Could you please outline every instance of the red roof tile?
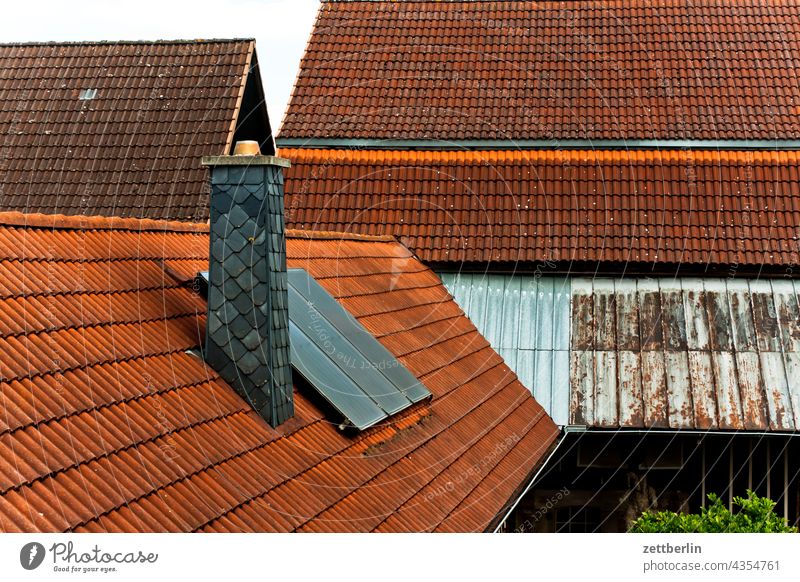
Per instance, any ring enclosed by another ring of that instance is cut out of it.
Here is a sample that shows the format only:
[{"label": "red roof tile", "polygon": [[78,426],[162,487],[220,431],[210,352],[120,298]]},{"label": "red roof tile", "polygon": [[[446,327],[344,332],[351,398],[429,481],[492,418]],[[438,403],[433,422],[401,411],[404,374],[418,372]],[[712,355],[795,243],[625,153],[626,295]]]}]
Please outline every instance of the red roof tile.
[{"label": "red roof tile", "polygon": [[354,151],[281,148],[281,155],[293,161],[286,173],[286,224],[295,228],[343,231],[376,235],[395,234],[424,261],[448,263],[537,261],[757,265],[793,265],[800,261],[796,224],[800,224],[798,152],[642,151]]},{"label": "red roof tile", "polygon": [[[247,71],[254,62],[254,40],[184,41],[17,44],[0,46],[0,210],[203,220],[207,217],[207,175],[197,160],[203,155],[227,154],[236,126]],[[92,99],[80,99],[85,90],[97,91]]]},{"label": "red roof tile", "polygon": [[273,430],[245,402],[189,349],[199,346],[205,319],[205,303],[185,283],[205,264],[208,244],[205,226],[137,220],[0,214],[0,531],[359,531],[482,530],[498,514],[539,462],[558,434],[554,424],[454,303],[435,275],[400,245],[388,238],[289,232],[289,266],[306,268],[425,384],[434,396],[382,425],[355,436],[342,433],[303,390],[295,389],[296,416]]},{"label": "red roof tile", "polygon": [[791,0],[629,0],[557,2],[553,1],[384,1],[323,1],[280,134],[280,138],[348,138],[464,140],[473,139],[750,139],[799,139],[797,65],[800,58],[800,1]]}]

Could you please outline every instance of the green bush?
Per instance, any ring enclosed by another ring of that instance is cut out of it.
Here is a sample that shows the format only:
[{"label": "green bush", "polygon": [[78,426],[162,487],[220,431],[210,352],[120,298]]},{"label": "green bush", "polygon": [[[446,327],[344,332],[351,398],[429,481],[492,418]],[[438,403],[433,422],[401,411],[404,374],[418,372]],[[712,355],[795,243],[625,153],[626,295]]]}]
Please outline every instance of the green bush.
[{"label": "green bush", "polygon": [[748,490],[747,497],[733,497],[734,512],[728,510],[716,494],[707,495],[710,503],[697,514],[686,514],[669,511],[646,512],[632,524],[630,531],[637,533],[797,533],[798,529],[787,525],[785,520],[774,512],[775,502],[770,499],[761,497]]}]

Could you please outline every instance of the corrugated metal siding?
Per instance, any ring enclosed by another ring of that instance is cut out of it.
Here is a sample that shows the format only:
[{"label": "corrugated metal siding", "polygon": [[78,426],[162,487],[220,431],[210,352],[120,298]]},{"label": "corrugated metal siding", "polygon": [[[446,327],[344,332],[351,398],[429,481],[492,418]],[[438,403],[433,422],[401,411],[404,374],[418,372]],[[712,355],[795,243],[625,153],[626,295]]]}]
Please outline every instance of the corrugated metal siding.
[{"label": "corrugated metal siding", "polygon": [[559,425],[567,424],[569,414],[569,342],[570,284],[568,278],[461,273],[441,273],[441,277],[445,285],[479,330],[504,359],[510,368],[516,372],[523,384],[531,389],[535,398]]},{"label": "corrugated metal siding", "polygon": [[793,430],[800,425],[800,312],[798,308],[799,285],[787,280],[768,281],[685,278],[674,280],[643,280],[573,279],[572,358],[570,423],[604,427],[645,427],[756,430]]},{"label": "corrugated metal siding", "polygon": [[457,301],[557,423],[600,427],[763,430],[795,430],[800,424],[800,283],[784,280],[730,280],[714,278],[647,279],[572,278],[468,274],[442,274],[443,280]]}]

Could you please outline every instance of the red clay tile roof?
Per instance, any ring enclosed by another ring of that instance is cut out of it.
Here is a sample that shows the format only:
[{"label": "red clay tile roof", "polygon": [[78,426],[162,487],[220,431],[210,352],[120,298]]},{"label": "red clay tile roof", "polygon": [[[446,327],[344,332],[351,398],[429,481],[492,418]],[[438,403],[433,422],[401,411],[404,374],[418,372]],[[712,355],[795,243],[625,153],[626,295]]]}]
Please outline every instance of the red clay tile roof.
[{"label": "red clay tile roof", "polygon": [[797,265],[800,257],[797,226],[800,222],[800,152],[632,151],[530,151],[448,152],[311,150],[281,148],[280,155],[291,160],[293,166],[286,171],[286,223],[293,228],[396,235],[424,261],[446,263],[531,261],[756,265]]},{"label": "red clay tile roof", "polygon": [[458,140],[481,139],[722,139],[755,140],[800,138],[797,65],[800,60],[800,2],[793,0],[616,0],[561,2],[539,1],[366,1],[324,2],[305,54],[289,108],[280,133],[281,138],[362,138]]},{"label": "red clay tile roof", "polygon": [[[0,45],[0,209],[33,212],[106,215],[203,220],[207,219],[207,175],[197,160],[203,155],[226,154],[236,125],[246,74],[255,53],[251,39],[226,41],[181,41]],[[82,91],[97,91],[93,99],[81,100]]]},{"label": "red clay tile roof", "polygon": [[430,389],[434,396],[383,425],[354,436],[343,434],[301,388],[295,390],[296,416],[276,429],[270,428],[233,390],[189,350],[203,337],[205,302],[184,283],[207,264],[208,241],[205,227],[187,224],[0,214],[0,453],[0,531],[281,531],[294,530],[467,531],[484,529],[527,478],[556,437],[556,427],[446,293],[437,277],[392,240],[289,232],[289,265],[307,269]]}]

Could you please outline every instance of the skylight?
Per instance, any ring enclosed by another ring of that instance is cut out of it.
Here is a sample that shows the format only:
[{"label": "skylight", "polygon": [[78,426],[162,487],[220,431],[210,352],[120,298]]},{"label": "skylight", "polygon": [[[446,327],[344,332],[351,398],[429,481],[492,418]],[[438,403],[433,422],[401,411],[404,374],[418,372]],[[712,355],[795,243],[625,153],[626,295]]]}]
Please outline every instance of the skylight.
[{"label": "skylight", "polygon": [[97,89],[84,89],[80,91],[78,98],[80,100],[90,100],[94,99],[97,95]]},{"label": "skylight", "polygon": [[430,396],[430,392],[382,345],[349,313],[303,269],[288,269],[289,285],[290,346],[292,367],[344,417],[348,425],[363,430]]}]

